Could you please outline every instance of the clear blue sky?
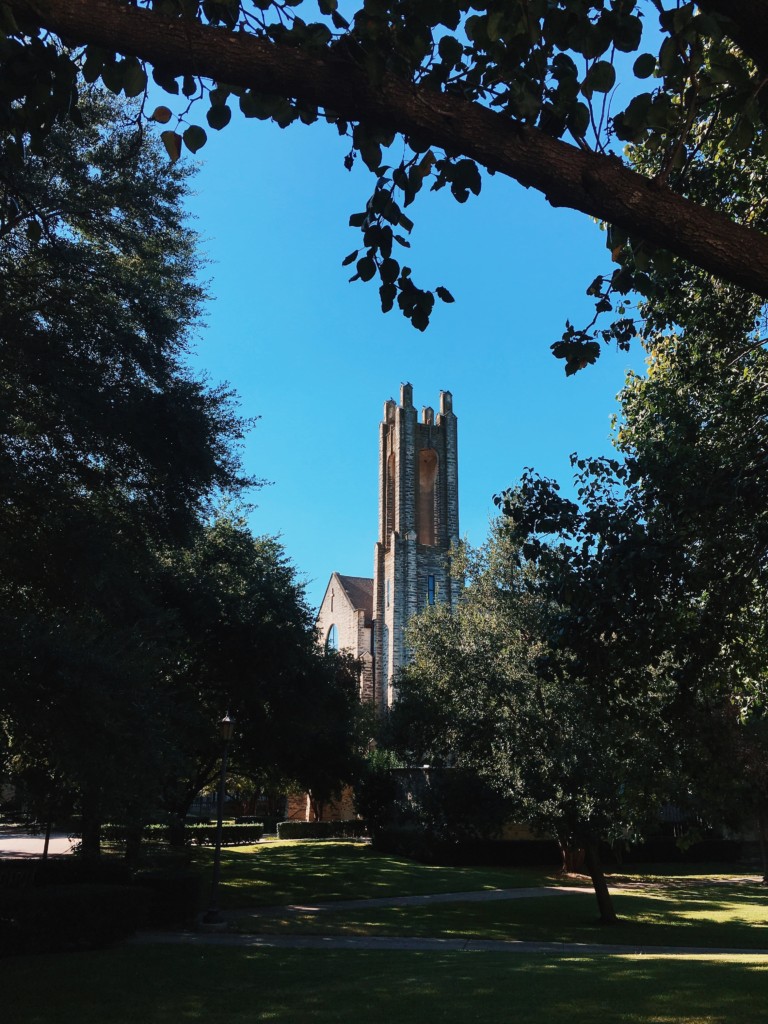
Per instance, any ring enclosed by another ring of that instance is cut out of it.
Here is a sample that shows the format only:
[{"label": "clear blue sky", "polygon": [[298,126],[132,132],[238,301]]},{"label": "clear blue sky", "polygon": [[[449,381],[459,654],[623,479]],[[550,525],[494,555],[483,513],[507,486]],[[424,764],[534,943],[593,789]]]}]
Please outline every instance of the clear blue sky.
[{"label": "clear blue sky", "polygon": [[440,389],[452,391],[459,424],[460,521],[462,534],[475,544],[484,540],[493,510],[492,496],[515,481],[527,465],[569,483],[569,453],[600,454],[610,449],[610,419],[627,367],[643,367],[640,349],[627,356],[606,347],[597,365],[569,379],[548,348],[561,334],[567,317],[579,327],[591,318],[591,305],[584,292],[593,277],[610,267],[602,233],[590,219],[570,211],[551,209],[542,197],[505,178],[484,176],[482,195],[460,206],[446,192],[422,194],[408,211],[416,224],[408,257],[417,285],[446,285],[457,299],[453,305],[438,303],[427,333],[416,332],[396,309],[383,316],[374,284],[349,284],[341,259],[358,245],[358,232],[348,227],[349,214],[363,209],[373,179],[361,166],[348,173],[341,162],[350,145],[328,125],[294,126],[284,131],[271,124],[241,120],[238,114],[222,133],[209,132],[190,204],[208,258],[211,300],[193,362],[215,382],[227,379],[239,393],[243,415],[262,417],[244,449],[247,470],[273,483],[255,494],[254,533],[280,534],[287,552],[305,578],[310,604],[318,605],[331,571],[372,576],[377,516],[377,444],[383,401],[398,394],[401,381],[413,383],[415,405],[437,405]]}]

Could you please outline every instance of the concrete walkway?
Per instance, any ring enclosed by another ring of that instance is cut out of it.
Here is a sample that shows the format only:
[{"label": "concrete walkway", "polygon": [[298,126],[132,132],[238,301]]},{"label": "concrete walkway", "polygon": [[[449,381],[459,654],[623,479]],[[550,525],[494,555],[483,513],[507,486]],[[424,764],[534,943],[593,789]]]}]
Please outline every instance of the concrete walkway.
[{"label": "concrete walkway", "polygon": [[[227,922],[276,915],[321,914],[325,912],[383,907],[419,906],[455,902],[478,902],[521,899],[545,896],[562,897],[578,893],[593,893],[591,886],[555,886],[488,890],[298,904],[225,911],[223,926],[202,926],[200,931],[140,933],[128,941],[143,945],[156,943],[197,946],[209,945],[233,948],[400,950],[406,951],[535,953],[551,955],[680,956],[751,958],[763,961],[768,959],[768,949],[720,949],[680,946],[647,947],[610,944],[475,939],[380,936],[239,934],[226,931]],[[631,884],[611,887],[611,893],[620,892],[622,888],[630,888]]]},{"label": "concrete walkway", "polygon": [[537,942],[514,940],[454,939],[384,936],[257,935],[209,932],[143,932],[129,939],[129,943],[142,945],[163,944],[241,948],[396,950],[404,951],[537,953],[550,955],[675,956],[730,957],[736,959],[753,958],[768,961],[768,949],[716,949],[701,947],[645,947],[604,944],[587,944],[560,942]]},{"label": "concrete walkway", "polygon": [[257,918],[281,913],[291,915],[310,915],[337,911],[389,907],[421,906],[445,903],[464,902],[480,902],[523,899],[532,897],[566,895],[573,893],[594,893],[592,887],[571,885],[503,889],[492,889],[477,891],[430,894],[333,901],[261,907],[227,911],[225,916],[230,919]]},{"label": "concrete walkway", "polygon": [[[27,828],[4,827],[0,829],[0,859],[33,858],[42,856],[44,845],[44,832],[32,833]],[[50,856],[57,856],[70,854],[77,840],[70,838],[67,834],[55,832],[51,834],[48,852]]]}]

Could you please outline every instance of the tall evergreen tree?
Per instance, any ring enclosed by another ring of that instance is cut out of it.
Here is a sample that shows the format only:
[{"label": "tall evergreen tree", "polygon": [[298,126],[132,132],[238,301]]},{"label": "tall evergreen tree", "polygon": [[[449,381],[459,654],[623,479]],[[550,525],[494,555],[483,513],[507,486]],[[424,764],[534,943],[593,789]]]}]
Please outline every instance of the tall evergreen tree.
[{"label": "tall evergreen tree", "polygon": [[22,164],[2,168],[0,206],[20,213],[0,238],[0,495],[0,636],[6,654],[0,708],[13,766],[45,765],[50,778],[79,795],[83,810],[94,824],[106,811],[124,812],[153,776],[153,762],[169,739],[157,733],[158,664],[171,655],[156,583],[159,553],[168,545],[188,543],[219,492],[238,493],[249,483],[239,469],[238,445],[246,425],[235,411],[231,392],[194,377],[184,362],[204,301],[195,239],[183,212],[187,173],[169,167],[156,138],[136,127],[135,112],[122,102],[94,90],[83,103],[83,127],[60,123]]}]

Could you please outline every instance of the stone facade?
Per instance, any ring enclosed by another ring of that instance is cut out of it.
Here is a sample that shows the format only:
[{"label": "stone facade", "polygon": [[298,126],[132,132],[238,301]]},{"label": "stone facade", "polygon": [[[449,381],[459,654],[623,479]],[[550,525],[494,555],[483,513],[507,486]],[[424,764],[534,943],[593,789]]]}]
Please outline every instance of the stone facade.
[{"label": "stone facade", "polygon": [[316,624],[319,643],[351,653],[361,661],[360,695],[363,701],[373,701],[373,581],[369,578],[347,576],[334,572],[331,577],[318,613]]},{"label": "stone facade", "polygon": [[[450,549],[459,540],[457,428],[450,391],[441,392],[437,416],[431,407],[424,407],[419,418],[413,404],[412,385],[402,384],[399,403],[387,400],[379,430],[379,486],[378,537],[374,549],[374,578],[349,576],[334,571],[331,576],[316,619],[318,643],[349,652],[360,661],[360,698],[382,712],[388,708],[396,697],[395,680],[398,671],[409,659],[403,636],[409,618],[429,604],[445,601],[452,605],[458,600],[458,584],[450,576]],[[307,794],[293,794],[289,799],[287,817],[310,821],[318,815],[327,820],[354,816],[351,792],[345,791],[336,803],[315,809]]]},{"label": "stone facade", "polygon": [[420,420],[413,404],[412,385],[402,384],[399,405],[391,400],[385,403],[384,416],[379,431],[379,525],[374,560],[374,695],[379,709],[390,707],[396,695],[394,682],[399,668],[408,661],[404,636],[408,620],[427,605],[439,601],[455,604],[458,596],[458,583],[450,577],[449,551],[459,540],[457,424],[450,392],[441,392],[438,416],[431,407],[423,407]]},{"label": "stone facade", "polygon": [[408,661],[404,639],[405,627],[412,616],[427,605],[439,601],[454,604],[458,597],[458,584],[450,577],[449,550],[459,539],[457,424],[450,391],[441,392],[437,416],[431,407],[424,407],[419,418],[413,403],[412,385],[402,384],[399,403],[387,400],[379,430],[379,485],[378,538],[374,549],[374,579],[332,574],[317,617],[318,641],[348,651],[361,660],[361,698],[383,711],[390,706],[396,696],[394,682],[398,669]]}]

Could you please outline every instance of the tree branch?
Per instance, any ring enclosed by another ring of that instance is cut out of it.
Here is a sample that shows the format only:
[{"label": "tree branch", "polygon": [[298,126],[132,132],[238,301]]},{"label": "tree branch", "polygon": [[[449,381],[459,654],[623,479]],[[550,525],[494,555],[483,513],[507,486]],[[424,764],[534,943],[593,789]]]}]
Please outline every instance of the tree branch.
[{"label": "tree branch", "polygon": [[[542,192],[553,206],[569,207],[609,222],[666,249],[716,275],[768,299],[768,237],[670,191],[624,166],[618,158],[577,148],[463,98],[430,90],[389,74],[372,84],[361,67],[329,50],[308,52],[247,34],[208,26],[191,19],[173,19],[111,0],[5,0],[19,19],[32,20],[71,44],[90,43],[142,59],[158,67],[308,102],[348,119],[381,126],[466,156],[492,171],[501,173]],[[766,4],[743,0],[737,5],[762,11]],[[718,9],[724,5],[712,0],[703,5]]]}]

